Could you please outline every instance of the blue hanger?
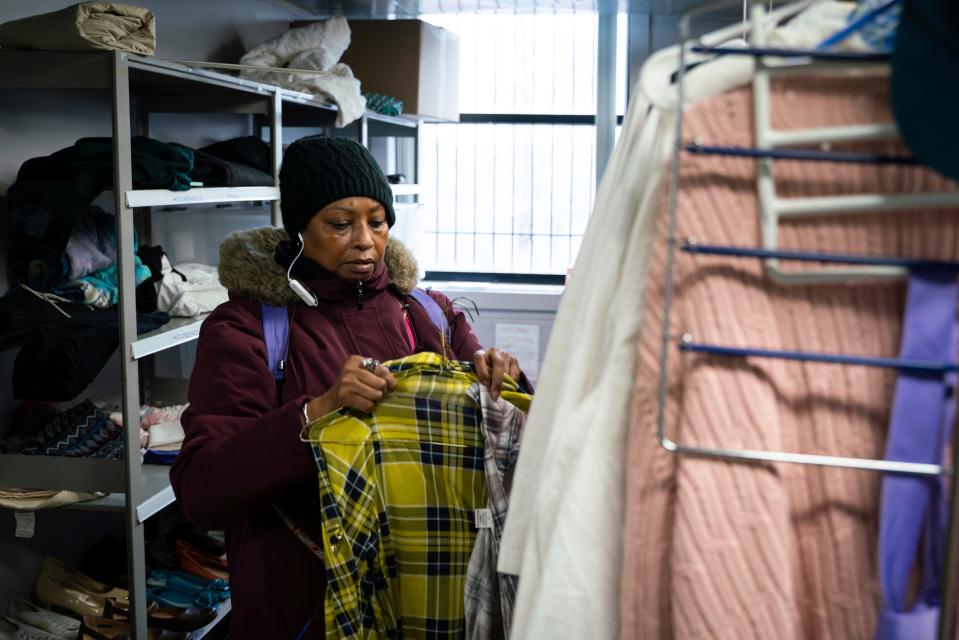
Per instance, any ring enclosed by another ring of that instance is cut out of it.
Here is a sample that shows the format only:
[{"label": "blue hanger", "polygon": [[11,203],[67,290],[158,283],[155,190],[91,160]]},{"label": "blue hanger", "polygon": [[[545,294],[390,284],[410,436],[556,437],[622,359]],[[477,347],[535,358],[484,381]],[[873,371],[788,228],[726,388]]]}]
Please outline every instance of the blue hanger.
[{"label": "blue hanger", "polygon": [[901,358],[874,357],[785,350],[774,350],[730,347],[692,342],[691,336],[685,336],[679,346],[680,350],[711,355],[731,357],[754,357],[848,365],[898,369],[902,371],[913,371],[933,373],[942,373],[959,371],[959,364],[951,362]]},{"label": "blue hanger", "polygon": [[691,153],[710,155],[717,155],[737,157],[778,159],[812,161],[869,164],[908,165],[916,165],[920,164],[919,160],[913,157],[871,153],[834,151],[824,151],[812,149],[766,149],[750,147],[703,145],[693,142],[685,145],[685,150]]},{"label": "blue hanger", "polygon": [[890,60],[891,56],[886,53],[843,51],[824,51],[816,49],[796,49],[769,47],[760,47],[692,46],[691,51],[698,53],[709,53],[721,55],[742,55],[755,57],[766,56],[771,56],[789,58],[806,57],[824,61],[847,62],[853,61],[882,63]]},{"label": "blue hanger", "polygon": [[866,12],[847,24],[846,26],[824,40],[815,48],[818,50],[824,50],[833,47],[877,20],[880,16],[899,4],[902,0],[889,0],[889,1]]},{"label": "blue hanger", "polygon": [[959,270],[959,261],[944,261],[914,258],[906,258],[857,254],[849,254],[787,250],[779,249],[774,250],[757,248],[714,245],[700,245],[693,238],[680,245],[681,250],[688,253],[767,259],[776,259],[811,262],[898,267],[909,269],[926,269]]}]

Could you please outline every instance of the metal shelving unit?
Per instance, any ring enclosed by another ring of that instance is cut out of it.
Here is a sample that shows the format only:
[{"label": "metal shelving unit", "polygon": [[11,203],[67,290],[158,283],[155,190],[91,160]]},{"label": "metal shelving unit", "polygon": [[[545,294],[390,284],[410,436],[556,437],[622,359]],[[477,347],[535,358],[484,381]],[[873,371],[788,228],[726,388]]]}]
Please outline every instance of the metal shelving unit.
[{"label": "metal shelving unit", "polygon": [[[273,224],[280,225],[278,177],[282,154],[283,126],[331,127],[337,115],[336,107],[306,94],[183,64],[117,52],[29,52],[0,50],[0,88],[100,89],[110,93],[113,128],[114,196],[117,224],[119,280],[119,310],[123,419],[126,426],[139,424],[140,359],[197,339],[204,318],[177,319],[152,332],[137,336],[136,329],[133,232],[135,208],[202,205],[244,202],[271,202]],[[195,188],[187,191],[139,190],[133,188],[130,136],[145,130],[150,113],[250,113],[271,136],[274,186],[231,188]],[[0,455],[0,486],[107,492],[105,497],[70,507],[75,510],[121,512],[125,516],[131,607],[131,632],[134,637],[147,638],[144,537],[143,523],[175,501],[167,466],[141,464],[138,455],[127,456],[125,461],[18,455]],[[355,123],[355,137],[365,145],[371,135],[414,139],[413,164],[418,133],[418,121],[369,113]],[[139,429],[124,429],[126,451],[139,452]],[[213,624],[191,635],[200,639],[227,616],[232,606],[226,601]],[[420,192],[416,184],[394,185],[397,198]],[[343,129],[337,136],[353,130]]]}]

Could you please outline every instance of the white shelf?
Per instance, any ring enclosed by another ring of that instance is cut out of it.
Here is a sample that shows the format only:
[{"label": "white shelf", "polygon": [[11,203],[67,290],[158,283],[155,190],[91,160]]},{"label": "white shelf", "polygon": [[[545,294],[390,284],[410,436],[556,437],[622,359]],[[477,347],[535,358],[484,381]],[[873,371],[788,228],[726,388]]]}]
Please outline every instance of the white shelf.
[{"label": "white shelf", "polygon": [[423,190],[420,184],[391,184],[390,186],[395,196],[419,195]]},{"label": "white shelf", "polygon": [[193,631],[189,636],[190,640],[201,640],[222,622],[222,620],[232,611],[232,599],[228,599],[221,603],[220,607],[217,611],[217,616],[215,620],[208,625],[200,629]]},{"label": "white shelf", "polygon": [[[136,508],[138,521],[142,523],[176,500],[169,479],[169,465],[142,464],[142,476],[144,500]],[[95,500],[70,505],[72,509],[100,511],[109,511],[122,510],[126,508],[126,493],[111,493]]]},{"label": "white shelf", "polygon": [[162,189],[144,190],[133,190],[125,192],[127,207],[145,207],[227,203],[257,201],[272,201],[279,200],[279,188],[271,186],[260,186],[256,187],[219,187],[195,188],[185,191],[174,191]]},{"label": "white shelf", "polygon": [[203,314],[195,318],[173,318],[165,325],[153,331],[140,335],[136,341],[131,344],[131,355],[135,360],[197,339],[199,334],[202,323],[209,314]]}]

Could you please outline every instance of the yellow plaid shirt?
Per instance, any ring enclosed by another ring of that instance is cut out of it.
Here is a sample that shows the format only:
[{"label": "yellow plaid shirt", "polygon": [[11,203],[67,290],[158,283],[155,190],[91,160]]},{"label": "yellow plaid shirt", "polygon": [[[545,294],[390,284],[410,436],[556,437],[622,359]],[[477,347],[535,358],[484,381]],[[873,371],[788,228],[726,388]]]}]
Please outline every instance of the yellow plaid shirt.
[{"label": "yellow plaid shirt", "polygon": [[[478,379],[467,364],[445,361],[437,354],[423,353],[384,363],[397,380],[397,387],[369,414],[343,409],[310,424],[306,430],[317,462],[327,585],[325,596],[326,633],[329,638],[456,638],[465,636],[464,595],[467,568],[477,533],[474,512],[487,506],[483,437],[479,429],[480,409],[467,392]],[[516,383],[508,379],[503,384],[503,398],[528,411],[530,397],[516,392]]]}]

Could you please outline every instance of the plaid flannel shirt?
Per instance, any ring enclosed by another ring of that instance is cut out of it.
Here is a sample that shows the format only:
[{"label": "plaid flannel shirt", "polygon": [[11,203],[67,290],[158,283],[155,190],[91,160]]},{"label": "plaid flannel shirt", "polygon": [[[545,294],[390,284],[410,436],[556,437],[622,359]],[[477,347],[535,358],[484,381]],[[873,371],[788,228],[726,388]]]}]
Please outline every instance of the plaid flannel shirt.
[{"label": "plaid flannel shirt", "polygon": [[[467,567],[476,537],[475,511],[487,505],[487,494],[479,406],[467,392],[477,380],[468,365],[451,363],[434,354],[424,353],[385,363],[397,381],[397,388],[370,414],[341,409],[309,425],[308,436],[317,463],[327,584],[325,602],[327,638],[459,638],[465,635],[464,595]],[[504,381],[504,396],[528,408],[529,397],[515,392],[515,382]]]},{"label": "plaid flannel shirt", "polygon": [[467,640],[504,640],[508,638],[517,586],[518,577],[497,572],[497,563],[502,533],[509,505],[509,496],[514,468],[520,451],[520,439],[526,419],[525,413],[503,398],[494,402],[487,388],[474,383],[468,393],[481,408],[480,430],[484,441],[484,463],[488,494],[487,508],[490,513],[486,526],[479,530],[467,572],[465,599],[466,633]]}]

